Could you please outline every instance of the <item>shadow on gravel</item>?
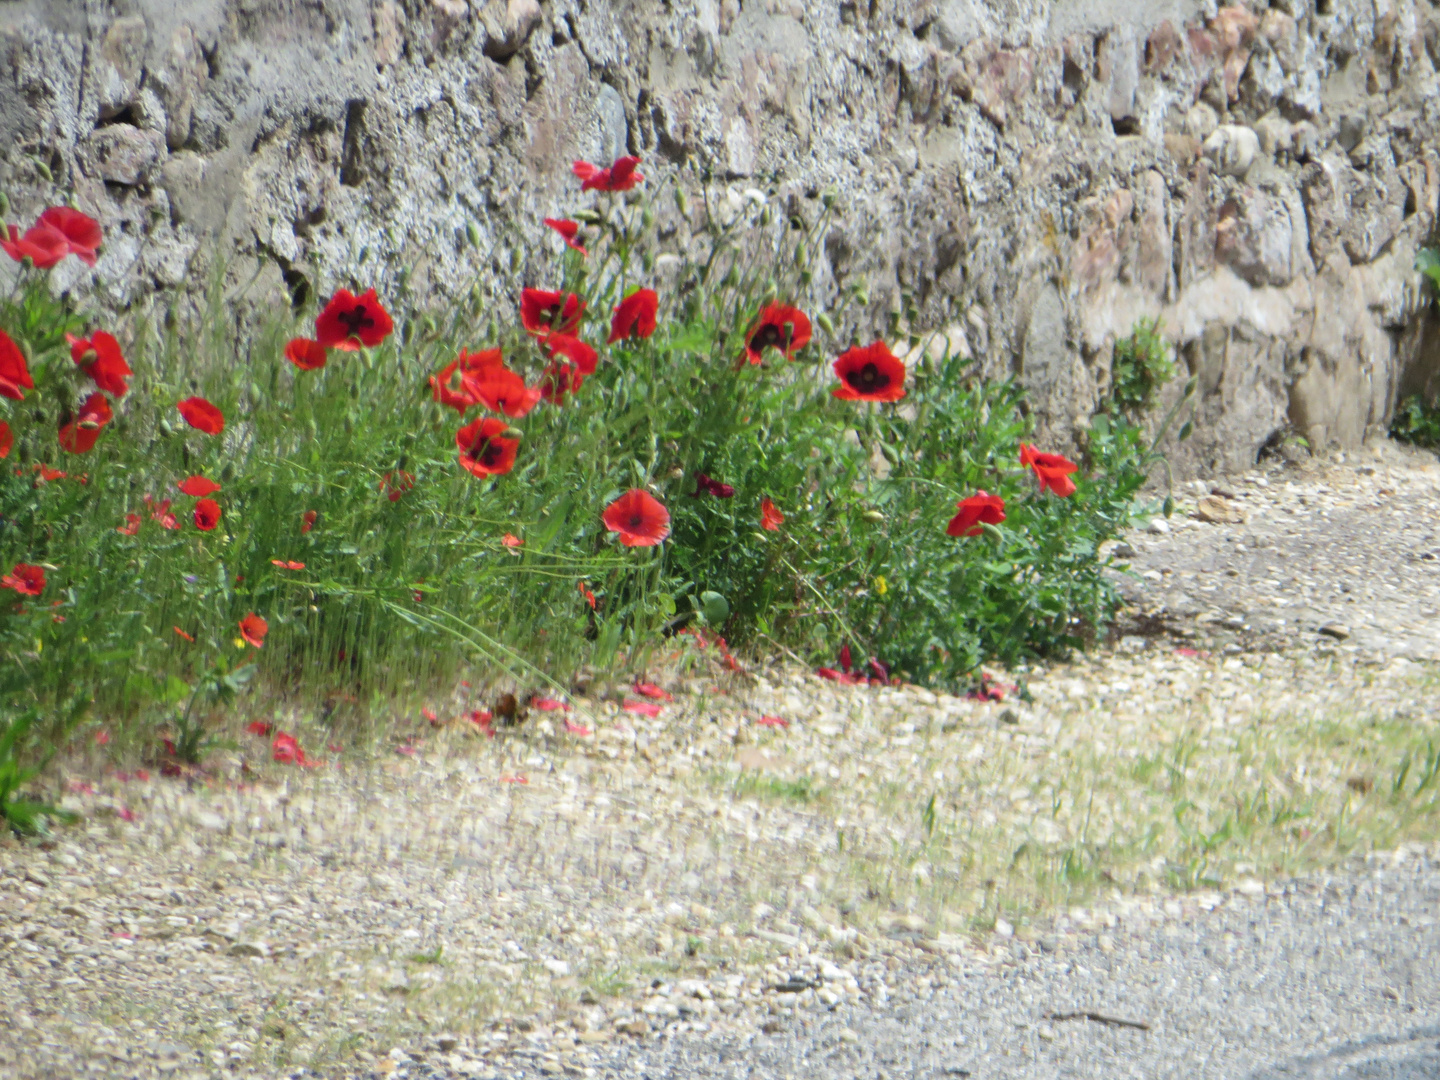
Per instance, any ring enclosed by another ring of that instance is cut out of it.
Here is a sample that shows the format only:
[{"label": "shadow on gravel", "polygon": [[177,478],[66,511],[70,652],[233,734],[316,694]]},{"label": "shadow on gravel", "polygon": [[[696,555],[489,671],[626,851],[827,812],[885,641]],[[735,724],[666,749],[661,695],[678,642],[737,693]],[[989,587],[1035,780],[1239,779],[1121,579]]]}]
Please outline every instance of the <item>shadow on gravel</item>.
[{"label": "shadow on gravel", "polygon": [[1415,1029],[1398,1036],[1375,1036],[1349,1041],[1328,1052],[1298,1058],[1252,1073],[1247,1080],[1440,1080],[1440,1025]]}]

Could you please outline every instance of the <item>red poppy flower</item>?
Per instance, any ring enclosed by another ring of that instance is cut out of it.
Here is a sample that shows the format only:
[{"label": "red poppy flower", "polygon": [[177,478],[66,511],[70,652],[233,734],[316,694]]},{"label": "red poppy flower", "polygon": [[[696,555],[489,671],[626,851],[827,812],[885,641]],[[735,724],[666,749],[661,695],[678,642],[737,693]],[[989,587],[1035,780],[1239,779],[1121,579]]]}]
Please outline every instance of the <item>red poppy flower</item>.
[{"label": "red poppy flower", "polygon": [[646,339],[652,335],[656,328],[656,315],[658,307],[658,297],[654,290],[642,288],[625,297],[614,309],[610,334],[606,344],[630,338]]},{"label": "red poppy flower", "polygon": [[317,512],[313,510],[308,510],[302,516],[301,534],[309,533],[314,528],[317,518]]},{"label": "red poppy flower", "polygon": [[62,448],[72,453],[85,453],[91,450],[98,438],[100,430],[113,419],[113,412],[104,394],[96,392],[88,396],[81,406],[76,418],[62,426],[59,431],[59,441]]},{"label": "red poppy flower", "polygon": [[561,235],[566,245],[583,255],[588,256],[588,252],[576,239],[580,229],[579,223],[572,220],[545,218],[543,223]]},{"label": "red poppy flower", "polygon": [[508,426],[502,421],[491,417],[475,421],[459,430],[456,435],[460,465],[478,477],[508,473],[513,467],[519,447],[519,440],[503,436]]},{"label": "red poppy flower", "polygon": [[238,624],[242,638],[251,645],[257,648],[262,647],[268,631],[268,625],[267,621],[253,612],[251,612],[241,619]]},{"label": "red poppy flower", "polygon": [[407,492],[414,488],[415,477],[412,473],[402,470],[396,470],[385,474],[381,481],[379,487],[391,503],[396,502]]},{"label": "red poppy flower", "polygon": [[585,582],[582,581],[578,583],[578,591],[592,610],[596,610],[597,602],[596,597]]},{"label": "red poppy flower", "polygon": [[697,490],[691,494],[691,498],[698,497],[707,493],[715,497],[727,499],[733,497],[734,489],[732,485],[722,483],[713,479],[706,474],[697,472],[695,475],[697,483]]},{"label": "red poppy flower", "polygon": [[7,225],[7,237],[0,239],[0,247],[16,261],[21,262],[28,258],[37,269],[49,269],[62,260],[69,252],[69,246],[64,236],[56,230],[42,226],[31,227],[22,238],[15,225]]},{"label": "red poppy flower", "polygon": [[307,768],[320,766],[321,762],[308,758],[295,737],[282,731],[275,734],[272,744],[272,760],[281,763],[294,764]]},{"label": "red poppy flower", "polygon": [[96,384],[100,389],[118,398],[128,392],[127,378],[133,374],[122,354],[117,340],[111,335],[103,331],[95,331],[89,339],[76,337],[67,333],[65,338],[71,347],[72,359]]},{"label": "red poppy flower", "polygon": [[530,333],[540,336],[556,333],[572,336],[576,334],[585,310],[585,302],[573,293],[562,294],[556,291],[527,288],[522,290],[520,310],[522,326]]},{"label": "red poppy flower", "polygon": [[841,380],[841,386],[831,392],[839,399],[881,402],[897,401],[905,396],[904,381],[906,372],[903,362],[894,356],[884,342],[878,341],[869,346],[852,348],[843,353],[833,364],[835,372]]},{"label": "red poppy flower", "polygon": [[126,514],[126,524],[116,527],[116,531],[124,535],[136,535],[142,523],[142,519],[141,515],[132,512]]},{"label": "red poppy flower", "polygon": [[182,416],[190,426],[206,434],[219,436],[224,430],[224,417],[221,411],[206,399],[198,397],[191,397],[178,402],[177,407]]},{"label": "red poppy flower", "polygon": [[567,712],[571,709],[570,705],[557,699],[542,697],[534,699],[530,703],[531,706],[539,711],[545,712],[558,711]]},{"label": "red poppy flower", "polygon": [[193,636],[182,629],[178,626],[171,626],[175,634],[188,642],[193,643],[195,639]]},{"label": "red poppy flower", "polygon": [[621,706],[621,710],[634,714],[647,716],[652,718],[658,716],[662,710],[661,706],[652,702],[636,700],[627,700]]},{"label": "red poppy flower", "polygon": [[608,192],[622,192],[631,189],[644,180],[644,176],[636,171],[641,159],[628,156],[617,159],[610,167],[602,169],[588,162],[578,161],[573,163],[572,170],[575,176],[583,181],[581,191],[596,190]]},{"label": "red poppy flower", "polygon": [[790,722],[778,716],[763,715],[754,722],[758,726],[784,728],[788,728]]},{"label": "red poppy flower", "polygon": [[11,589],[22,595],[39,596],[45,588],[46,582],[45,570],[41,566],[16,562],[11,573],[0,578],[0,588]]},{"label": "red poppy flower", "polygon": [[602,520],[609,531],[619,533],[620,542],[627,547],[645,547],[658,545],[670,534],[670,515],[664,505],[642,489],[636,488],[628,491],[609,505],[604,512]]},{"label": "red poppy flower", "polygon": [[762,499],[761,508],[761,528],[766,531],[777,531],[785,519],[784,515],[780,512],[771,499],[767,497]]},{"label": "red poppy flower", "polygon": [[576,723],[566,718],[564,721],[565,730],[569,733],[581,737],[587,737],[593,733],[589,727]]},{"label": "red poppy flower", "polygon": [[305,563],[288,560],[272,559],[272,564],[278,567],[291,570],[301,570],[305,568]]},{"label": "red poppy flower", "polygon": [[761,364],[765,348],[774,348],[784,353],[787,359],[793,359],[794,353],[810,341],[812,331],[810,321],[804,313],[793,307],[773,302],[762,310],[755,324],[746,335],[746,354],[751,364]]},{"label": "red poppy flower", "polygon": [[518,548],[524,546],[524,540],[512,534],[507,532],[502,537],[501,543],[508,548]]},{"label": "red poppy flower", "polygon": [[46,464],[42,463],[38,463],[34,466],[34,470],[39,474],[41,482],[49,482],[58,479],[66,478],[67,474],[65,471],[53,468]]},{"label": "red poppy flower", "polygon": [[306,338],[293,338],[287,344],[284,351],[284,357],[301,370],[316,370],[324,367],[328,357],[328,350],[318,341]]},{"label": "red poppy flower", "polygon": [[557,405],[562,403],[568,394],[578,391],[582,385],[585,377],[581,371],[573,364],[557,362],[552,362],[544,371],[537,385],[543,400]]},{"label": "red poppy flower", "polygon": [[247,725],[246,730],[249,734],[265,737],[270,736],[274,730],[274,726],[269,722],[262,720],[256,720]]},{"label": "red poppy flower", "polygon": [[202,531],[211,531],[217,527],[222,515],[221,507],[215,500],[208,498],[201,498],[196,503],[193,514],[193,518],[196,528]]},{"label": "red poppy flower", "polygon": [[151,518],[160,523],[163,528],[171,530],[179,528],[175,516],[170,512],[171,500],[167,499],[159,502],[154,501],[151,496],[145,495],[144,502],[151,511]]},{"label": "red poppy flower", "polygon": [[634,692],[644,697],[662,701],[673,701],[673,696],[654,683],[646,682],[636,682],[633,687]]},{"label": "red poppy flower", "polygon": [[177,485],[179,490],[186,495],[194,497],[203,497],[208,496],[222,489],[220,485],[202,476],[194,475]]},{"label": "red poppy flower", "polygon": [[1048,488],[1058,496],[1066,497],[1076,492],[1076,487],[1069,475],[1077,470],[1078,466],[1062,456],[1038,451],[1032,444],[1022,444],[1020,450],[1020,463],[1033,469],[1043,491]]},{"label": "red poppy flower", "polygon": [[34,385],[25,357],[19,348],[4,331],[0,329],[0,395],[15,400],[23,400],[23,389],[33,389]]},{"label": "red poppy flower", "polygon": [[528,414],[540,400],[543,392],[540,387],[531,388],[526,386],[523,378],[503,365],[493,365],[464,378],[464,385],[477,401],[493,411],[500,412],[512,418],[519,418]]},{"label": "red poppy flower", "polygon": [[344,288],[337,291],[316,319],[316,340],[321,346],[346,351],[357,351],[361,346],[376,347],[393,331],[393,321],[379,301],[374,288],[357,297]]},{"label": "red poppy flower", "polygon": [[8,424],[4,421],[0,421],[0,460],[5,459],[9,454],[13,446],[13,434]]},{"label": "red poppy flower", "polygon": [[462,415],[477,403],[467,387],[461,372],[461,365],[458,360],[449,364],[439,373],[430,377],[435,402],[454,409]]},{"label": "red poppy flower", "polygon": [[63,237],[69,252],[75,255],[92,268],[96,263],[98,249],[103,239],[103,232],[97,221],[85,214],[68,206],[52,206],[42,213],[35,226],[26,236],[42,228],[51,230]]},{"label": "red poppy flower", "polygon": [[1004,502],[1001,497],[991,495],[980,489],[976,494],[958,502],[959,511],[949,523],[946,530],[947,535],[954,537],[969,537],[981,535],[983,531],[982,524],[998,525],[1005,520]]}]

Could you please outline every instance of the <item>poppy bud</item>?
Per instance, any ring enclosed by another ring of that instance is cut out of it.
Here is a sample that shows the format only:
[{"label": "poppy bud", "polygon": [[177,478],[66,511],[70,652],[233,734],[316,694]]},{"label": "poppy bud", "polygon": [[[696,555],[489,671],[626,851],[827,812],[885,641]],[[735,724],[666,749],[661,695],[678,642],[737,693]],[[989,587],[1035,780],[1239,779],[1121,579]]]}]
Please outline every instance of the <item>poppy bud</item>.
[{"label": "poppy bud", "polygon": [[360,250],[358,257],[358,262],[363,264],[368,257],[371,248],[366,243]]},{"label": "poppy bud", "polygon": [[93,347],[86,350],[77,361],[80,366],[84,366],[93,363],[98,360],[98,354]]},{"label": "poppy bud", "polygon": [[767,227],[770,225],[772,218],[771,208],[767,205],[762,209],[759,220],[762,227]]},{"label": "poppy bud", "polygon": [[676,206],[680,213],[688,217],[689,213],[689,209],[688,200],[683,190],[677,187],[674,193]]},{"label": "poppy bud", "polygon": [[226,462],[220,473],[221,479],[223,483],[229,483],[234,479],[235,471],[233,463]]},{"label": "poppy bud", "polygon": [[655,258],[653,252],[646,250],[642,256],[642,264],[647,275],[654,273]]},{"label": "poppy bud", "polygon": [[525,259],[525,253],[521,248],[517,247],[512,249],[510,262],[512,271],[517,272],[523,267]]},{"label": "poppy bud", "polygon": [[502,433],[502,437],[509,439],[523,439],[524,433],[520,429],[513,427],[507,427]]},{"label": "poppy bud", "polygon": [[8,216],[10,208],[9,198],[2,192],[0,192],[0,217]]},{"label": "poppy bud", "polygon": [[827,210],[832,208],[837,200],[838,196],[838,192],[833,188],[827,188],[822,194],[822,203]]},{"label": "poppy bud", "polygon": [[35,163],[36,170],[42,178],[48,182],[53,182],[53,174],[49,167],[42,161],[36,160]]},{"label": "poppy bud", "polygon": [[653,206],[647,205],[642,214],[642,228],[647,230],[653,225],[654,219]]},{"label": "poppy bud", "polygon": [[863,307],[869,306],[870,300],[867,290],[860,289],[855,292],[854,297],[857,303]]},{"label": "poppy bud", "polygon": [[827,312],[822,311],[816,314],[815,320],[822,329],[828,334],[833,335],[835,331],[833,323]]},{"label": "poppy bud", "polygon": [[173,428],[166,419],[162,418],[158,422],[158,428],[162,437],[168,438],[174,434]]},{"label": "poppy bud", "polygon": [[678,466],[675,466],[670,469],[667,475],[670,479],[675,480],[682,479],[684,475],[684,469]]},{"label": "poppy bud", "polygon": [[813,274],[808,268],[800,272],[799,279],[801,286],[809,286],[813,278]]},{"label": "poppy bud", "polygon": [[472,246],[478,250],[481,246],[481,233],[479,228],[474,221],[467,221],[465,229],[466,235],[469,242]]},{"label": "poppy bud", "polygon": [[794,257],[796,265],[803,269],[807,264],[807,251],[805,243],[801,239],[796,245]]},{"label": "poppy bud", "polygon": [[870,521],[875,522],[883,522],[885,519],[884,514],[877,510],[865,510],[861,516]]},{"label": "poppy bud", "polygon": [[1193,431],[1193,420],[1188,420],[1180,429],[1176,440],[1182,442],[1189,438]]}]

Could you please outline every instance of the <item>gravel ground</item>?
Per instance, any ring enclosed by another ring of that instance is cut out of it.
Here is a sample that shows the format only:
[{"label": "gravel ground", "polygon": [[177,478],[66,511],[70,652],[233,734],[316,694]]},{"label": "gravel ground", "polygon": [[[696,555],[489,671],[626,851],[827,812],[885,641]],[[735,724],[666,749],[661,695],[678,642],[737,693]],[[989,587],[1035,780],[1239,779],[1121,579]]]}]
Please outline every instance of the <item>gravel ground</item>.
[{"label": "gravel ground", "polygon": [[[399,722],[391,744],[308,771],[268,762],[268,742],[235,732],[247,748],[191,780],[117,774],[97,757],[66,763],[65,799],[86,821],[43,845],[0,844],[0,1076],[1061,1076],[1436,1076],[1440,1003],[1435,922],[1440,889],[1436,602],[1439,471],[1433,458],[1384,447],[1359,462],[1272,469],[1226,482],[1234,497],[1191,491],[1166,531],[1132,537],[1131,613],[1109,647],[1067,665],[994,673],[1004,700],[937,695],[916,687],[844,687],[778,664],[734,679],[702,657],[679,656],[659,716],[624,710],[620,701],[578,700],[571,716],[595,734],[567,734],[560,714],[534,714],[518,732],[487,741],[463,716],[473,701],[435,703],[443,727]],[[1045,1015],[1080,1011],[1147,1024],[1149,1030]],[[1244,524],[1211,524],[1189,515],[1238,516]],[[323,734],[300,724],[306,747],[323,745]]]}]

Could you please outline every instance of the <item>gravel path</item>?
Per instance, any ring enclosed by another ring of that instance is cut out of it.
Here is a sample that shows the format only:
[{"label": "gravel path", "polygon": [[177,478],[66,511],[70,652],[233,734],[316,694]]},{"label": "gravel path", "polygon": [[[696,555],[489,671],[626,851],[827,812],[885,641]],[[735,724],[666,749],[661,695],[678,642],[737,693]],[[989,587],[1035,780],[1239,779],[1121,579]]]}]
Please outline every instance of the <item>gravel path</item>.
[{"label": "gravel path", "polygon": [[[1001,1076],[1440,1077],[1440,730],[1437,601],[1440,470],[1434,458],[1386,446],[1357,462],[1273,468],[1188,493],[1168,528],[1132,536],[1131,612],[1108,647],[1068,664],[994,673],[1004,698],[937,695],[916,687],[845,687],[778,664],[735,679],[708,655],[678,654],[659,716],[622,707],[629,695],[575,701],[586,735],[568,734],[561,715],[534,713],[519,731],[489,741],[465,717],[475,700],[433,702],[443,726],[403,719],[382,743],[308,771],[269,762],[267,741],[232,731],[245,748],[190,781],[116,771],[94,748],[64,764],[60,793],[86,820],[42,846],[0,842],[0,1077],[442,1076],[855,1077]],[[301,717],[267,716],[318,748],[326,735]],[[1147,1026],[1048,1017],[1082,1011]]]}]

